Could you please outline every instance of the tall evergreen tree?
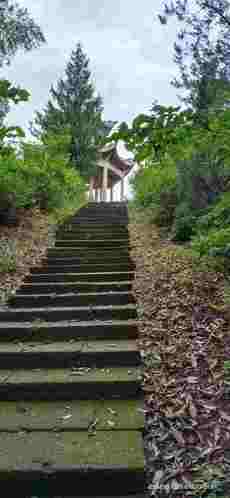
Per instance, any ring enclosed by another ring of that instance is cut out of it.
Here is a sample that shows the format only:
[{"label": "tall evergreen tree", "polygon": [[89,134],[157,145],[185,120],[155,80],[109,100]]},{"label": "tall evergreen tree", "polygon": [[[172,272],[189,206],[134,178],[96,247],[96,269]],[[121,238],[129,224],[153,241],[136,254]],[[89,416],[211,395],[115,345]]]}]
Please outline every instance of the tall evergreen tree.
[{"label": "tall evergreen tree", "polygon": [[32,129],[34,134],[41,134],[45,132],[50,131],[57,133],[64,127],[68,129],[71,137],[70,152],[71,161],[78,169],[82,175],[87,177],[95,172],[97,156],[98,145],[105,131],[106,126],[102,119],[102,113],[103,109],[101,97],[96,94],[94,86],[91,79],[91,75],[89,67],[89,60],[84,52],[80,43],[78,43],[76,49],[72,51],[71,56],[66,68],[64,78],[59,79],[55,87],[52,86],[50,92],[51,96],[46,107],[43,112],[37,112]]},{"label": "tall evergreen tree", "polygon": [[174,59],[179,68],[180,76],[172,82],[175,87],[183,89],[187,91],[187,95],[184,101],[190,104],[197,113],[201,115],[203,119],[209,110],[217,108],[226,104],[225,97],[228,105],[229,99],[230,71],[230,5],[228,0],[184,0],[171,0],[163,3],[163,11],[159,18],[162,24],[167,24],[168,18],[175,15],[182,25],[177,34],[177,39],[174,45]]}]

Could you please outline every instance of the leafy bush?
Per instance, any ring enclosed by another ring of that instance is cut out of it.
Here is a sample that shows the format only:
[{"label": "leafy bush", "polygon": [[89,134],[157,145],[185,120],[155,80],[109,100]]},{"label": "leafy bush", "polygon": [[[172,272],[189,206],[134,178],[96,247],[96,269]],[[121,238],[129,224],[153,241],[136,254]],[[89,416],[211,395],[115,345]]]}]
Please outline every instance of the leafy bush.
[{"label": "leafy bush", "polygon": [[183,202],[177,206],[175,212],[175,218],[172,229],[172,233],[173,239],[179,242],[184,242],[189,240],[195,232],[195,225],[198,213],[191,210],[187,203]]},{"label": "leafy bush", "polygon": [[134,192],[137,205],[147,208],[151,208],[154,222],[160,225],[167,225],[171,224],[174,214],[176,203],[176,172],[174,163],[168,163],[165,167],[157,166],[149,166],[140,170],[131,181],[132,188]]},{"label": "leafy bush", "polygon": [[207,234],[199,234],[193,238],[191,243],[191,247],[201,255],[207,254],[211,256],[221,256],[230,257],[230,228],[226,228],[218,229],[213,228],[209,230]]},{"label": "leafy bush", "polygon": [[192,248],[197,251],[202,255],[230,257],[230,230],[229,226],[230,222],[230,193],[225,191],[214,204],[207,209],[205,211],[196,221],[193,234],[192,243]]},{"label": "leafy bush", "polygon": [[18,159],[12,154],[8,157],[0,157],[0,196],[5,198],[7,195],[17,208],[38,206],[42,209],[52,210],[57,208],[61,208],[73,201],[75,204],[77,199],[82,200],[85,190],[85,185],[75,168],[69,166],[67,159],[61,156],[57,157],[53,156],[44,149],[34,146],[28,155],[24,159]]},{"label": "leafy bush", "polygon": [[9,241],[8,239],[2,237],[0,240],[0,272],[3,273],[12,273],[16,271],[16,257],[17,251],[16,244],[13,240]]},{"label": "leafy bush", "polygon": [[209,208],[197,221],[196,229],[198,232],[205,233],[211,228],[224,228],[229,226],[230,222],[230,192],[225,192],[218,198],[214,205]]}]

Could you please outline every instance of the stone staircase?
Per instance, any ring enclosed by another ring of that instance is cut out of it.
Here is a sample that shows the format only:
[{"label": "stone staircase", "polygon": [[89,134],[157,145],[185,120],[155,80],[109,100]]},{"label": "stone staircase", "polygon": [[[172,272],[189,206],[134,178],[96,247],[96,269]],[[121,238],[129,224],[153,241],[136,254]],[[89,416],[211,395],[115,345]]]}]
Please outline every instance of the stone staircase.
[{"label": "stone staircase", "polygon": [[135,272],[129,254],[127,206],[122,203],[90,203],[59,230],[55,247],[48,249],[48,255],[41,266],[33,270],[22,286],[11,299],[7,308],[0,311],[0,481],[5,496],[26,497],[82,497],[124,497],[143,498],[145,489],[144,460],[142,434],[144,424],[140,383],[140,358],[136,343],[137,331],[137,319],[135,302],[131,290],[131,281]]}]

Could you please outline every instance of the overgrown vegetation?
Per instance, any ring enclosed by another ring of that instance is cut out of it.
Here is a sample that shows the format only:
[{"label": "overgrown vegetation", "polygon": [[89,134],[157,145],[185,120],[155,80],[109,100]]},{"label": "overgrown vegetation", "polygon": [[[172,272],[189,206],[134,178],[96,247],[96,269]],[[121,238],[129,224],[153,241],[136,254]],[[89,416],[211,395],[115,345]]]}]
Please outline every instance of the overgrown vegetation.
[{"label": "overgrown vegetation", "polygon": [[190,243],[192,249],[201,256],[205,255],[229,257],[230,238],[229,225],[230,207],[229,200],[230,170],[230,109],[224,109],[215,114],[208,115],[208,129],[196,124],[196,113],[190,110],[184,111],[177,108],[154,105],[150,114],[139,116],[135,119],[131,128],[123,124],[118,132],[112,135],[113,139],[121,138],[126,141],[128,148],[133,151],[136,159],[140,165],[139,170],[131,182],[134,194],[134,200],[137,206],[148,208],[152,211],[152,221],[166,231],[171,239],[180,242]]}]

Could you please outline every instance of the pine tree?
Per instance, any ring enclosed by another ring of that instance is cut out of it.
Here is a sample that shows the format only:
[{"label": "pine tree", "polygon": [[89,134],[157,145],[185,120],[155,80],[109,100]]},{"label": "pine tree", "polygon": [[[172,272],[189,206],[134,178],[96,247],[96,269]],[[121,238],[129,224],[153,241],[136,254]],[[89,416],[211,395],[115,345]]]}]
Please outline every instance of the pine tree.
[{"label": "pine tree", "polygon": [[51,96],[46,107],[43,112],[37,112],[32,130],[34,134],[40,134],[49,131],[57,133],[64,127],[68,129],[71,137],[70,152],[71,161],[78,169],[82,175],[88,177],[95,172],[96,168],[97,154],[98,146],[105,129],[105,124],[102,119],[102,113],[103,109],[101,97],[96,94],[94,86],[91,80],[91,75],[89,67],[89,60],[84,52],[80,43],[78,43],[76,48],[72,53],[69,61],[66,67],[64,78],[59,79],[55,87],[52,86],[50,92]]}]

